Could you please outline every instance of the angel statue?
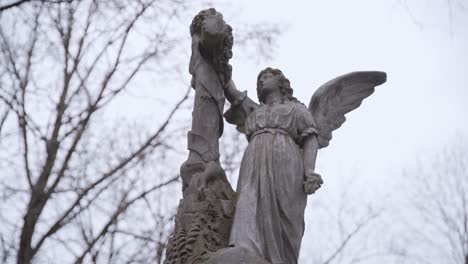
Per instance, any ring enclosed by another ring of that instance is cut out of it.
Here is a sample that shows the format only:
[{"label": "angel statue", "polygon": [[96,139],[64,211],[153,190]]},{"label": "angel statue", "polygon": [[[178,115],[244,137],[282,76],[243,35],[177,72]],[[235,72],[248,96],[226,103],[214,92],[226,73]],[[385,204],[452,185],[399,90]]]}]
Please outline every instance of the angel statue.
[{"label": "angel statue", "polygon": [[246,135],[249,142],[243,156],[237,188],[237,201],[233,224],[230,235],[229,244],[235,248],[239,248],[273,264],[285,263],[290,264],[297,263],[304,229],[304,213],[308,194],[313,194],[323,183],[320,175],[315,172],[315,163],[318,149],[328,146],[333,131],[340,127],[345,121],[345,114],[357,108],[363,100],[374,92],[374,88],[386,82],[386,73],[377,71],[355,72],[338,77],[324,84],[313,94],[308,108],[294,97],[290,82],[279,69],[267,68],[259,73],[257,80],[257,93],[260,105],[248,98],[246,92],[239,92],[232,81],[224,89],[226,98],[231,102],[231,107],[224,115],[229,123],[237,125],[237,129]]}]

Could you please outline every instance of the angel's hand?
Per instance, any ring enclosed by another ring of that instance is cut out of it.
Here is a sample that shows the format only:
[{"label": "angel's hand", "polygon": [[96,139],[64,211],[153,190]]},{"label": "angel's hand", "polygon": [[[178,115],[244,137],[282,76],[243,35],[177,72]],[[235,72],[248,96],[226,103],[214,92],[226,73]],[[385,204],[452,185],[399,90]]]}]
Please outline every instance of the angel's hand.
[{"label": "angel's hand", "polygon": [[309,195],[315,193],[315,191],[319,189],[323,183],[323,181],[320,175],[314,172],[310,172],[312,173],[308,173],[305,175],[304,188],[305,193]]}]

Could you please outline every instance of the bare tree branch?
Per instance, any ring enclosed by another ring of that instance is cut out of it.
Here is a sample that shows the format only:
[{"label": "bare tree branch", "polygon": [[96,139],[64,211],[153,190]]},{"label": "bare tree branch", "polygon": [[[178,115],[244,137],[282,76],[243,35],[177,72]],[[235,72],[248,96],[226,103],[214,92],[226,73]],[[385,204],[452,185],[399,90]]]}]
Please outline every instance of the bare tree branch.
[{"label": "bare tree branch", "polygon": [[[115,103],[132,92],[138,92],[141,84],[148,86],[146,80],[168,78],[181,81],[177,89],[183,88],[189,81],[179,75],[181,63],[173,58],[179,57],[186,32],[179,29],[181,16],[192,15],[193,3],[176,0],[140,0],[136,1],[118,0],[35,0],[23,1],[11,0],[0,4],[1,19],[0,32],[0,142],[1,154],[0,171],[5,172],[5,177],[0,184],[1,199],[7,202],[0,213],[0,221],[5,224],[0,229],[0,252],[8,252],[8,262],[15,258],[16,263],[47,262],[55,252],[62,252],[63,260],[80,259],[94,263],[162,262],[167,238],[172,226],[171,216],[175,206],[171,203],[160,213],[166,201],[154,205],[153,198],[162,196],[157,185],[165,182],[178,165],[172,164],[173,157],[183,152],[181,130],[186,124],[176,122],[178,113],[187,110],[185,104],[192,88],[188,88],[180,99],[164,109],[168,116],[154,116],[156,127],[149,132],[146,122],[136,127],[119,116],[108,121],[107,116],[118,108]],[[130,225],[135,215],[124,212],[141,210],[149,227]],[[234,161],[230,168],[236,170]]]},{"label": "bare tree branch", "polygon": [[125,196],[117,209],[109,220],[104,226],[96,237],[90,242],[88,246],[83,252],[79,258],[74,262],[75,264],[82,263],[85,257],[90,251],[93,247],[96,242],[108,233],[109,228],[116,222],[118,217],[126,211],[130,205],[141,199],[142,199],[150,193],[160,188],[176,181],[181,177],[179,175],[161,184],[155,186],[143,192],[139,195],[133,198],[128,201],[125,201],[126,196]]}]

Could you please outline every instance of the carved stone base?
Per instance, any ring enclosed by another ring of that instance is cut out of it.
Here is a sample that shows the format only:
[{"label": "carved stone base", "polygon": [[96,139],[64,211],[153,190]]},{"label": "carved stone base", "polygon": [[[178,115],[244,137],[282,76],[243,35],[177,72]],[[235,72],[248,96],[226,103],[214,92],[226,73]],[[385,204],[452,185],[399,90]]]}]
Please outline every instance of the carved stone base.
[{"label": "carved stone base", "polygon": [[211,254],[222,248],[227,246],[235,207],[235,193],[227,180],[223,170],[216,162],[209,162],[201,173],[199,172],[191,176],[192,180],[184,190],[183,197],[180,201],[175,221],[175,230],[168,242],[166,254],[165,264],[196,264],[201,263]]}]

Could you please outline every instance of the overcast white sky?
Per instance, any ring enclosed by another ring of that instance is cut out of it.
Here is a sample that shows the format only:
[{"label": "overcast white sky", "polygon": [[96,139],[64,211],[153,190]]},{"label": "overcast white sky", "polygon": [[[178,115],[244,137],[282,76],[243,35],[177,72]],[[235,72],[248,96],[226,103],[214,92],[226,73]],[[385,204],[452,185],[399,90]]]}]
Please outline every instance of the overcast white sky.
[{"label": "overcast white sky", "polygon": [[288,29],[280,40],[273,61],[264,65],[239,63],[234,57],[233,63],[235,80],[240,88],[249,90],[251,96],[255,96],[255,79],[260,69],[269,66],[280,68],[290,80],[298,98],[307,105],[314,90],[328,80],[345,73],[357,70],[382,70],[388,73],[388,82],[382,86],[355,111],[348,116],[348,121],[335,133],[329,148],[319,152],[318,165],[325,179],[337,167],[357,167],[361,173],[373,177],[391,172],[395,168],[399,169],[419,154],[437,151],[458,134],[466,134],[468,130],[467,104],[468,92],[468,11],[463,12],[458,9],[453,16],[452,26],[449,25],[449,13],[445,1],[407,1],[412,15],[397,1],[362,0],[358,1],[248,1],[236,1],[242,12],[236,12],[234,17],[245,22],[269,21],[287,25]]}]

